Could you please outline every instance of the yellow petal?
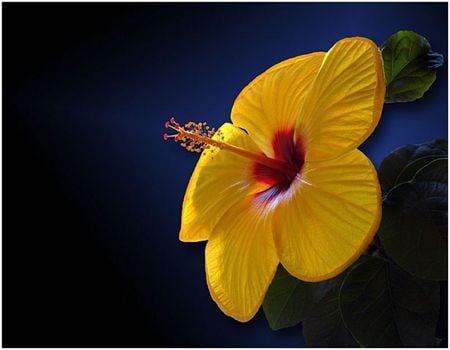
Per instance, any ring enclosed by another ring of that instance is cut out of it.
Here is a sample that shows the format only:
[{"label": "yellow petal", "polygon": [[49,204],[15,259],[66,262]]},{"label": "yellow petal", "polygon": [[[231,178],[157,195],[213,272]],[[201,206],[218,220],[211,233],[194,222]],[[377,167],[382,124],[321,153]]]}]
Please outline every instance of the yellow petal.
[{"label": "yellow petal", "polygon": [[293,275],[302,280],[309,281],[319,281],[333,277],[341,272],[356,260],[363,252],[372,240],[379,225],[381,214],[381,197],[376,172],[369,159],[357,149],[330,161],[305,163],[301,180],[296,180],[291,189],[291,197],[279,204],[275,215],[274,236],[280,260],[284,267]]},{"label": "yellow petal", "polygon": [[[251,170],[253,163],[247,159],[226,151],[222,151],[216,148],[213,153],[207,150],[206,155],[201,155],[188,184],[183,203],[180,236],[180,241],[191,242],[206,240],[215,224],[232,205],[246,196],[261,190],[262,185],[257,183],[252,179]],[[245,132],[227,122],[218,130],[224,138],[223,141],[255,152],[261,152]],[[219,132],[212,137],[217,140]]]},{"label": "yellow petal", "polygon": [[273,139],[276,132],[294,129],[296,119],[306,92],[310,87],[323,59],[324,53],[314,53],[307,55],[299,56],[283,61],[267,70],[256,78],[244,88],[235,101],[231,113],[231,118],[234,124],[245,129],[255,142],[267,156],[274,157],[272,146]]},{"label": "yellow petal", "polygon": [[268,287],[274,275],[278,264],[278,260],[273,240],[272,229],[272,215],[259,206],[252,198],[248,198],[229,210],[216,226],[208,241],[205,253],[207,282],[212,297],[222,311],[226,314],[241,322],[246,322],[254,316],[262,303]]},{"label": "yellow petal", "polygon": [[302,135],[306,144],[306,159],[313,160],[320,160],[334,158],[360,145],[373,131],[379,121],[384,101],[385,88],[383,66],[380,52],[376,45],[368,39],[355,37],[344,39],[338,42],[329,50],[324,59],[315,80],[304,101],[296,126],[296,137]]}]

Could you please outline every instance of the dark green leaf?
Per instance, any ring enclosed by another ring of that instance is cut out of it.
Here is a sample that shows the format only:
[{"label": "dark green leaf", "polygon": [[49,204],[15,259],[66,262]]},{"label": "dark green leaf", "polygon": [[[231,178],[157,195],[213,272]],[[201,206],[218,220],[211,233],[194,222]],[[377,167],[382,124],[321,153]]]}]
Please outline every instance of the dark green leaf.
[{"label": "dark green leaf", "polygon": [[417,172],[426,166],[430,163],[432,163],[436,160],[441,159],[447,159],[446,156],[440,155],[433,155],[429,156],[426,156],[415,160],[411,162],[406,166],[403,169],[396,180],[396,184],[398,184],[410,181],[413,179]]},{"label": "dark green leaf", "polygon": [[275,330],[294,326],[305,319],[311,311],[316,303],[317,303],[324,297],[327,292],[335,286],[340,277],[317,283],[313,283],[301,281],[292,276],[280,265],[267,293],[263,305],[264,312],[271,328]]},{"label": "dark green leaf", "polygon": [[433,160],[422,167],[414,174],[413,181],[416,182],[422,181],[433,182],[438,182],[444,184],[448,184],[448,158],[439,158]]},{"label": "dark green leaf", "polygon": [[430,45],[426,39],[419,35],[411,31],[400,31],[390,36],[382,45],[381,49],[383,57],[385,74],[386,85],[390,85],[407,65],[414,60],[427,54],[430,49]]},{"label": "dark green leaf", "polygon": [[402,173],[409,164],[421,158],[432,156],[446,157],[448,154],[448,147],[447,140],[435,140],[422,144],[406,145],[399,148],[390,153],[382,162],[378,171],[378,175],[383,192],[386,193],[393,187],[401,182],[405,178],[410,177],[407,181],[411,180],[416,171],[421,168],[414,169],[402,175]]},{"label": "dark green leaf", "polygon": [[420,182],[406,183],[399,185],[390,191],[383,203],[383,212],[382,221],[378,233],[382,244],[388,256],[392,258],[400,267],[414,275],[425,279],[436,280],[447,280],[447,262],[448,258],[447,243],[447,183],[418,181]]},{"label": "dark green leaf", "polygon": [[381,47],[384,65],[386,84],[386,91],[385,102],[388,103],[413,101],[423,96],[436,79],[436,74],[435,69],[442,65],[443,61],[443,56],[431,51],[431,46],[425,38],[411,31],[400,31],[390,37]]},{"label": "dark green leaf", "polygon": [[359,347],[359,344],[355,340],[344,324],[339,307],[338,296],[339,298],[339,288],[335,287],[315,306],[310,316],[303,323],[303,333],[307,347],[323,347],[327,348],[338,347],[344,348],[353,347]]},{"label": "dark green leaf", "polygon": [[417,279],[384,260],[377,258],[371,258],[350,272],[345,279],[340,291],[339,301],[344,323],[358,342],[364,347],[431,347],[436,345],[435,332],[439,311],[439,286],[437,282]]},{"label": "dark green leaf", "polygon": [[436,338],[448,340],[448,282],[443,280],[440,284],[440,308],[439,317],[436,330]]}]

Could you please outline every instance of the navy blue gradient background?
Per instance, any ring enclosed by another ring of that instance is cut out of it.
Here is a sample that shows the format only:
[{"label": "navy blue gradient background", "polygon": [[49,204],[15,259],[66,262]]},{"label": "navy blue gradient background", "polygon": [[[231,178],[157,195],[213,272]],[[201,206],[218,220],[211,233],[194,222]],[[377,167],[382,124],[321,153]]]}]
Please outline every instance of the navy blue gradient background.
[{"label": "navy blue gradient background", "polygon": [[[229,120],[229,113],[235,97],[250,80],[275,63],[299,54],[326,50],[344,36],[366,36],[379,44],[396,31],[404,29],[414,30],[427,38],[435,51],[442,53],[447,61],[447,3],[411,3],[165,4],[32,4],[3,2],[3,347],[53,346],[238,347],[304,347],[300,326],[276,332],[271,331],[261,310],[250,323],[241,324],[222,314],[209,296],[204,275],[204,243],[182,244],[178,239],[182,198],[197,157],[162,139],[163,123],[173,114],[182,121],[207,121],[216,127]],[[439,69],[437,81],[423,99],[413,103],[386,105],[378,128],[361,148],[377,166],[390,151],[406,143],[418,143],[447,136],[447,67]]]}]

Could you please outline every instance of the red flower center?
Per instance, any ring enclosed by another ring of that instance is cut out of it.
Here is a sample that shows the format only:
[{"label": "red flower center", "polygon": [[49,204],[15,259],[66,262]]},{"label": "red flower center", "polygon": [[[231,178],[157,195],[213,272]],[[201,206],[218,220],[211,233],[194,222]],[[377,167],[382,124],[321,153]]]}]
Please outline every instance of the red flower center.
[{"label": "red flower center", "polygon": [[301,138],[294,142],[294,129],[289,130],[277,131],[272,141],[272,145],[274,152],[274,158],[281,161],[285,162],[287,166],[285,170],[275,169],[259,163],[254,162],[253,173],[254,178],[258,181],[270,185],[270,188],[258,194],[258,196],[261,196],[265,199],[270,199],[279,194],[288,190],[294,179],[301,171],[304,163],[305,155],[304,145]]}]

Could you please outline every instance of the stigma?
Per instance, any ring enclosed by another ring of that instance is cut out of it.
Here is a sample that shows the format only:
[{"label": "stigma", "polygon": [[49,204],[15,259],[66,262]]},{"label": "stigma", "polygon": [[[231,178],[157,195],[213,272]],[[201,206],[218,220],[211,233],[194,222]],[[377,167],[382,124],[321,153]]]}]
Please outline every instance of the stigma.
[{"label": "stigma", "polygon": [[240,147],[225,142],[225,138],[221,131],[210,127],[206,122],[198,122],[200,123],[189,122],[182,126],[173,117],[165,123],[165,128],[174,130],[176,134],[171,134],[163,133],[164,140],[172,139],[176,142],[180,142],[180,145],[190,152],[200,153],[207,149],[214,148],[230,152],[272,169],[291,174],[297,172],[297,169],[289,162],[282,160],[271,158],[262,153],[256,153]]}]

